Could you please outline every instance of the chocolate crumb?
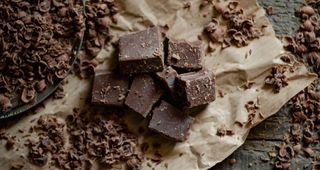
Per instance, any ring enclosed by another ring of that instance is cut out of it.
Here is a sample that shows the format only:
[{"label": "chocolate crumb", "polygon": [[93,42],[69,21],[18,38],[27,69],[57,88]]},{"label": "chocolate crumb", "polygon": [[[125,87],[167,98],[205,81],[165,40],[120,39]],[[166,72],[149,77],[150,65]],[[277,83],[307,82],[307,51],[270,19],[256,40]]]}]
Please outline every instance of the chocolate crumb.
[{"label": "chocolate crumb", "polygon": [[186,1],[183,5],[183,8],[186,9],[190,9],[191,7],[191,2],[189,0],[187,3]]},{"label": "chocolate crumb", "polygon": [[261,156],[260,159],[262,162],[269,162],[271,160],[267,157]]},{"label": "chocolate crumb", "polygon": [[268,6],[266,10],[266,11],[268,15],[273,15],[273,7],[272,6]]},{"label": "chocolate crumb", "polygon": [[164,166],[167,170],[168,168],[168,163],[166,163],[168,162],[164,163]]},{"label": "chocolate crumb", "polygon": [[24,168],[24,163],[20,162],[15,162],[11,164],[10,170],[20,170]]},{"label": "chocolate crumb", "polygon": [[229,160],[229,165],[231,165],[231,166],[235,164],[236,163],[236,159],[234,158],[233,158]]},{"label": "chocolate crumb", "polygon": [[8,150],[12,150],[13,149],[16,142],[15,141],[12,137],[10,137],[7,139],[6,146],[7,151]]},{"label": "chocolate crumb", "polygon": [[279,93],[281,89],[289,85],[288,84],[288,83],[286,75],[285,76],[286,68],[283,66],[275,66],[272,68],[271,75],[267,76],[265,80],[265,84],[272,87],[274,93]]}]

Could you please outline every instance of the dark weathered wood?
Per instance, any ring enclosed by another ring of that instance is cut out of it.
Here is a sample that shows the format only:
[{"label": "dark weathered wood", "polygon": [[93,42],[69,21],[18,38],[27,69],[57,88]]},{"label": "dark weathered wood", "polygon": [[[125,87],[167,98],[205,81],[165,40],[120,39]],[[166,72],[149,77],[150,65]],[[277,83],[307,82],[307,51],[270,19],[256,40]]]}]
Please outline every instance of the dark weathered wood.
[{"label": "dark weathered wood", "polygon": [[[233,170],[251,169],[264,170],[269,170],[275,167],[269,162],[262,162],[261,157],[269,158],[268,151],[275,149],[275,145],[280,144],[282,141],[284,134],[286,134],[290,128],[290,123],[291,119],[289,110],[291,106],[287,104],[276,114],[252,129],[245,144],[228,158],[211,169],[212,170],[226,170],[224,169]],[[258,0],[259,4],[265,9],[269,6],[272,6],[274,14],[269,16],[268,17],[274,27],[277,36],[293,34],[299,27],[299,19],[295,15],[295,11],[305,0]],[[300,152],[292,161],[292,169],[311,169],[312,163],[312,159],[305,158],[304,153]],[[230,166],[229,162],[232,158],[236,159],[236,163]],[[319,149],[320,145],[316,148]],[[319,153],[318,149],[316,153]]]},{"label": "dark weathered wood", "polygon": [[264,140],[279,141],[283,139],[283,136],[291,126],[290,123],[291,120],[289,115],[290,105],[286,105],[275,115],[269,118],[265,121],[260,124],[256,127],[252,129],[248,137],[248,140]]},{"label": "dark weathered wood", "polygon": [[[279,142],[258,140],[260,141],[255,140],[255,141],[248,140],[246,143],[228,158],[223,162],[217,165],[210,170],[244,170],[248,169],[257,170],[268,170],[273,169],[274,165],[273,166],[270,162],[272,161],[262,161],[263,158],[269,158],[268,154],[268,150],[269,151],[275,150],[275,145],[280,143]],[[294,170],[301,169],[299,170],[310,169],[312,168],[312,160],[313,159],[309,158],[308,159],[303,156],[299,155],[294,160],[293,158],[291,164],[292,164],[291,168]],[[229,164],[230,159],[234,159],[232,158],[236,159],[236,163],[232,165]],[[302,151],[301,152],[303,155]]]}]

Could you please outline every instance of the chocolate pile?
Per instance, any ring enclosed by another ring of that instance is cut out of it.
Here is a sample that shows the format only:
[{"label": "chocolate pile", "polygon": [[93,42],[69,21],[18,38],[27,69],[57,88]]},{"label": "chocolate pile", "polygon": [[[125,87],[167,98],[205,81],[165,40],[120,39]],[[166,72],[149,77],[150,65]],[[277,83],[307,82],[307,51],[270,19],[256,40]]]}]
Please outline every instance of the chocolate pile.
[{"label": "chocolate pile", "polygon": [[74,70],[77,75],[81,78],[87,78],[94,74],[94,67],[98,66],[98,62],[95,58],[102,49],[107,49],[110,44],[112,37],[110,33],[110,22],[116,22],[116,19],[114,17],[118,12],[119,10],[114,0],[87,0],[85,6],[86,18],[85,22],[86,28],[85,32],[84,37],[83,45],[81,49],[80,54],[76,61]]},{"label": "chocolate pile", "polygon": [[[112,119],[104,120],[100,118],[89,119],[85,112],[81,113],[76,108],[73,115],[69,115],[66,122],[63,122],[55,116],[51,115],[43,116],[38,119],[35,126],[31,127],[30,132],[36,133],[40,140],[30,139],[24,144],[29,147],[28,159],[35,165],[40,166],[49,165],[63,170],[82,169],[92,169],[95,164],[98,163],[104,167],[113,169],[122,166],[124,162],[129,169],[139,169],[143,158],[138,152],[136,147],[137,137],[129,132],[128,131],[125,125],[117,123],[119,118],[115,114]],[[69,140],[65,135],[66,131],[69,135]]]},{"label": "chocolate pile", "polygon": [[146,30],[125,35],[119,38],[119,70],[115,71],[96,71],[95,77],[92,89],[92,96],[91,101],[93,105],[111,107],[119,107],[136,113],[145,118],[150,119],[149,128],[175,141],[183,141],[187,139],[188,131],[192,123],[192,119],[186,112],[187,109],[191,109],[205,105],[215,100],[215,78],[213,72],[202,69],[201,60],[203,55],[200,43],[191,43],[186,41],[168,40],[167,44],[163,45],[164,40],[159,27],[153,27]]},{"label": "chocolate pile", "polygon": [[277,66],[275,66],[272,68],[271,75],[267,76],[265,80],[265,84],[268,86],[272,87],[274,93],[279,93],[281,89],[287,86],[288,86],[287,78],[285,74],[287,68],[283,66],[279,65]]},{"label": "chocolate pile", "polygon": [[[205,31],[206,32],[212,44],[221,44],[222,48],[226,48],[230,46],[234,46],[239,47],[247,46],[251,40],[258,38],[263,36],[263,28],[266,26],[257,27],[255,21],[254,16],[248,18],[244,13],[244,9],[241,7],[239,2],[235,1],[230,1],[226,6],[222,5],[215,5],[215,8],[222,18],[224,23],[222,24],[216,19],[218,18],[213,18],[211,22],[205,27]],[[207,4],[210,3],[207,1],[203,1]],[[213,48],[211,43],[211,48]],[[210,49],[213,50],[215,49]]]},{"label": "chocolate pile", "polygon": [[44,0],[40,2],[36,1],[20,1],[2,0],[0,3],[0,17],[1,15],[0,30],[1,37],[0,44],[0,110],[5,112],[9,110],[12,105],[9,99],[16,95],[20,97],[20,102],[24,103],[28,103],[34,100],[37,93],[43,92],[46,88],[48,84],[52,84],[55,80],[64,78],[70,69],[69,60],[69,56],[74,38],[79,38],[84,28],[84,22],[80,6],[76,1],[58,1]]}]

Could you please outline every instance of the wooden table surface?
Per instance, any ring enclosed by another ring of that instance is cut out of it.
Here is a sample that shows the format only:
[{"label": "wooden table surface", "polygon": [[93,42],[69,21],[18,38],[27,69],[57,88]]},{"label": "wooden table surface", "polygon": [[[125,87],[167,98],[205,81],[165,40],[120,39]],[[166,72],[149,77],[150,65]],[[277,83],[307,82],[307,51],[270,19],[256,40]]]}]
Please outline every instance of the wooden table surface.
[{"label": "wooden table surface", "polygon": [[[251,131],[244,145],[228,158],[221,163],[212,168],[212,170],[244,170],[248,169],[265,170],[274,169],[274,166],[268,161],[263,162],[261,158],[269,158],[268,151],[275,150],[275,145],[281,143],[284,135],[289,132],[291,119],[289,111],[291,106],[287,103],[279,112],[262,123],[253,129]],[[305,0],[258,0],[259,4],[265,9],[269,6],[273,7],[274,14],[269,16],[268,16],[274,27],[277,36],[286,35],[295,33],[299,26],[299,18],[295,17],[295,11]],[[298,155],[291,161],[293,170],[300,169],[312,169],[312,159],[305,158],[304,155]],[[229,164],[230,159],[234,159],[236,159],[236,163],[232,165]],[[320,144],[318,148],[317,153],[320,149]]]}]

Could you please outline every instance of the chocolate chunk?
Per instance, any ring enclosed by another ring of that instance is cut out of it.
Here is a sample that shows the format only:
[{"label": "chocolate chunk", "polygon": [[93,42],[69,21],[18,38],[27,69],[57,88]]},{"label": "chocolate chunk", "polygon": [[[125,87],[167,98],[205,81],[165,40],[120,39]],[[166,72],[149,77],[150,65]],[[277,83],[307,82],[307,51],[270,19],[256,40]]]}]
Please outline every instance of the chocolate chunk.
[{"label": "chocolate chunk", "polygon": [[129,85],[129,80],[128,76],[124,75],[119,75],[110,71],[100,70],[101,71],[97,71],[94,80],[92,91],[92,98],[91,100],[92,104],[96,105],[117,106],[122,106],[125,100],[125,97],[127,93]]},{"label": "chocolate chunk", "polygon": [[182,74],[177,77],[176,82],[175,88],[175,92],[180,101],[180,105],[185,108],[191,108],[202,105],[207,104],[215,100],[215,80],[213,72],[204,70],[203,70],[199,72],[194,72]]},{"label": "chocolate chunk", "polygon": [[168,56],[167,61],[168,65],[169,65],[180,71],[185,72],[194,71],[202,69],[201,60],[203,54],[202,51],[202,46],[200,42],[196,42],[192,43],[185,41],[177,41],[171,40],[169,41],[168,50]]},{"label": "chocolate chunk", "polygon": [[146,30],[122,36],[119,41],[119,65],[121,72],[125,74],[153,72],[162,71],[164,66],[164,61],[163,46],[161,33],[159,27],[154,27]]},{"label": "chocolate chunk", "polygon": [[178,74],[173,68],[169,66],[170,67],[165,68],[163,72],[160,72],[156,73],[157,80],[158,79],[159,79],[162,85],[165,87],[169,94],[169,96],[173,97],[174,91],[175,80],[178,75]]},{"label": "chocolate chunk", "polygon": [[185,141],[187,138],[188,134],[188,130],[189,130],[192,123],[192,118],[179,110],[172,105],[164,101],[162,101],[159,107],[155,108],[153,112],[152,118],[149,123],[149,128],[175,141]]},{"label": "chocolate chunk", "polygon": [[130,90],[125,102],[125,105],[129,107],[132,110],[140,114],[144,117],[147,117],[155,103],[159,100],[163,93],[159,85],[155,83],[151,76],[147,75],[148,74],[145,74],[141,75],[137,75],[134,79],[130,88]]}]

